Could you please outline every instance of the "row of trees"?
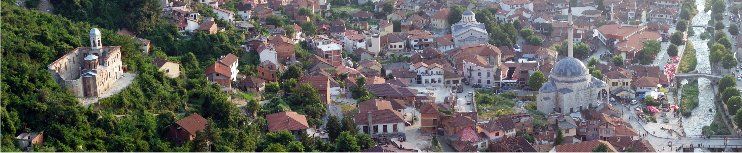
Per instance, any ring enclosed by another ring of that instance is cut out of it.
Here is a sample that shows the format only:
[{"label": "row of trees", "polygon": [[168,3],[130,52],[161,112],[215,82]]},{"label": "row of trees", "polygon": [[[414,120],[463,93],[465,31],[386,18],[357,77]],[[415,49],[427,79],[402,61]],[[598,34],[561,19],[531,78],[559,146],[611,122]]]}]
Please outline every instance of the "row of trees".
[{"label": "row of trees", "polygon": [[720,79],[719,81],[717,90],[721,92],[720,96],[722,101],[726,106],[730,114],[734,115],[733,120],[738,127],[742,127],[742,109],[740,109],[742,106],[742,94],[736,88],[737,83],[735,77],[731,75],[727,75]]}]

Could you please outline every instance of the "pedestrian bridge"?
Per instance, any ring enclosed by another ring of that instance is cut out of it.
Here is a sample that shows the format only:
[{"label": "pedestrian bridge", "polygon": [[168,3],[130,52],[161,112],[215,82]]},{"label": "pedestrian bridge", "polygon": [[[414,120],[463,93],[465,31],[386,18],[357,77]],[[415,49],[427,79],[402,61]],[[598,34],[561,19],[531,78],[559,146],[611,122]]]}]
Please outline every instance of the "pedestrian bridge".
[{"label": "pedestrian bridge", "polygon": [[742,139],[737,136],[731,136],[727,137],[709,137],[711,138],[703,137],[684,137],[668,145],[678,146],[684,150],[688,150],[692,151],[692,149],[697,148],[702,148],[710,150],[719,150],[723,151],[727,149],[742,149]]},{"label": "pedestrian bridge", "polygon": [[675,77],[678,80],[696,78],[705,78],[713,80],[718,80],[724,77],[720,75],[715,75],[707,73],[678,73],[680,74],[676,74]]}]

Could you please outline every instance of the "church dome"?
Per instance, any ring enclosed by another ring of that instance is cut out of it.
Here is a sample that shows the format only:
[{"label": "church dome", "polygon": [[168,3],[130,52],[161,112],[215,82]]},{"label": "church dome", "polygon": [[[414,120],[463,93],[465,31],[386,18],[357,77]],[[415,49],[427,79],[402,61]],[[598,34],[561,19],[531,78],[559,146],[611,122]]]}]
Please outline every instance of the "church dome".
[{"label": "church dome", "polygon": [[551,75],[558,77],[568,78],[573,77],[579,77],[587,75],[589,70],[587,68],[581,61],[575,58],[571,57],[567,57],[567,58],[562,59],[556,63],[555,67],[551,70]]},{"label": "church dome", "polygon": [[464,12],[463,15],[467,16],[470,15],[474,15],[474,12],[470,10],[468,10]]},{"label": "church dome", "polygon": [[101,34],[100,30],[96,28],[92,28],[89,33],[90,36],[101,36]]}]

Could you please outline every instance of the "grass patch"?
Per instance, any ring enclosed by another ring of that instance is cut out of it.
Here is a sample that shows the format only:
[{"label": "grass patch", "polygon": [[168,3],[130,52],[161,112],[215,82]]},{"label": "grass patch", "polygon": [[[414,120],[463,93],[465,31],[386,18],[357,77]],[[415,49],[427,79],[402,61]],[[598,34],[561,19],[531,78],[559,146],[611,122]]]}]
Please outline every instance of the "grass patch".
[{"label": "grass patch", "polygon": [[702,129],[702,134],[706,136],[713,135],[727,135],[731,134],[728,127],[722,122],[722,113],[719,113],[717,112],[713,121],[711,125],[707,126],[704,126]]},{"label": "grass patch", "polygon": [[695,70],[697,63],[696,55],[696,51],[693,46],[693,45],[689,40],[686,44],[683,54],[682,58],[678,66],[678,70],[676,70],[680,73],[686,73]]},{"label": "grass patch", "polygon": [[691,115],[692,110],[696,108],[698,105],[698,96],[699,92],[698,88],[698,84],[696,80],[692,80],[687,84],[682,87],[681,96],[682,96],[681,101],[680,110],[683,115],[687,117]]},{"label": "grass patch", "polygon": [[477,91],[477,94],[475,95],[476,103],[476,107],[478,116],[483,119],[492,119],[500,116],[505,115],[513,114],[514,112],[515,101],[507,95],[497,94],[487,91]]}]

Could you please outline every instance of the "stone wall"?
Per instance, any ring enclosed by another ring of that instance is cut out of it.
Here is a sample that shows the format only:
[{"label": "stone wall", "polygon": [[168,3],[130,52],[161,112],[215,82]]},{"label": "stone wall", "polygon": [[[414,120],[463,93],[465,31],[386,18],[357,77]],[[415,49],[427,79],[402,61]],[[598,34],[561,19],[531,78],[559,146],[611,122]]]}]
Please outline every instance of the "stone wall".
[{"label": "stone wall", "polygon": [[[81,77],[81,72],[83,61],[83,56],[87,53],[99,53],[88,47],[79,47],[68,53],[52,63],[48,66],[48,70],[57,83],[61,86],[67,89],[77,97],[84,97],[83,93],[84,89]],[[119,46],[103,47],[103,57],[98,60],[105,60],[98,63],[102,64],[98,66],[96,80],[97,91],[99,95],[111,88],[117,79],[121,78],[123,74],[122,67],[121,55]]]}]

